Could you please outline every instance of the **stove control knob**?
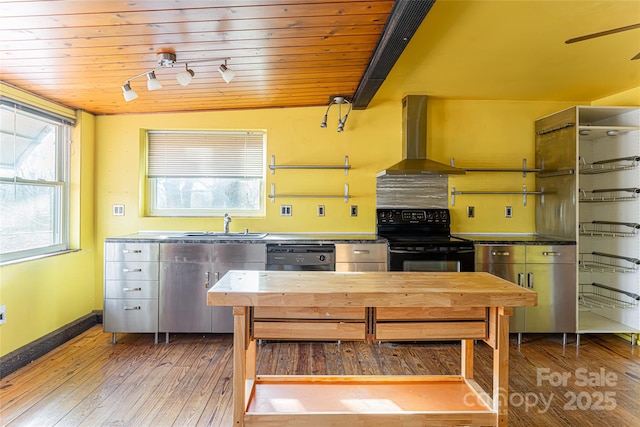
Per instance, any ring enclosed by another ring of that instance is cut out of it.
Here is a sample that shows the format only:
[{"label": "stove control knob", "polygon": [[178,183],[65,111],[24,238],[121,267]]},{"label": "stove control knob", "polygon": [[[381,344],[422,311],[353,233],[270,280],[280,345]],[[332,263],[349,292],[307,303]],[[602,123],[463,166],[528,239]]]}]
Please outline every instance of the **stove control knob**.
[{"label": "stove control knob", "polygon": [[326,258],[325,255],[319,255],[319,258],[318,256],[319,261],[325,261]]}]

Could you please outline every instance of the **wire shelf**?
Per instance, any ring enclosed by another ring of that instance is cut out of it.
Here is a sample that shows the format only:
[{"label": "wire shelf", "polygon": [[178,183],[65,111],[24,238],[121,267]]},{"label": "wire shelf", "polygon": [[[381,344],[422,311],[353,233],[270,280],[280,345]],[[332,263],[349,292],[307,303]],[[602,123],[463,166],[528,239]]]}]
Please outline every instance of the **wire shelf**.
[{"label": "wire shelf", "polygon": [[586,190],[580,189],[580,202],[591,202],[630,201],[638,199],[640,192],[640,188],[618,188],[614,189],[602,189]]},{"label": "wire shelf", "polygon": [[585,236],[602,236],[625,237],[633,237],[637,236],[640,229],[640,224],[636,223],[630,223],[606,221],[593,221],[589,222],[579,222],[579,234]]},{"label": "wire shelf", "polygon": [[584,307],[593,308],[633,309],[639,306],[640,295],[616,289],[612,287],[596,283],[581,283],[579,286],[579,304]]},{"label": "wire shelf", "polygon": [[579,267],[580,271],[597,272],[613,272],[632,273],[637,272],[640,265],[640,259],[598,252],[592,252],[590,253],[579,253]]},{"label": "wire shelf", "polygon": [[630,156],[628,157],[602,160],[587,164],[583,158],[580,159],[580,166],[579,170],[581,174],[597,174],[629,170],[637,168],[640,163],[640,156]]}]

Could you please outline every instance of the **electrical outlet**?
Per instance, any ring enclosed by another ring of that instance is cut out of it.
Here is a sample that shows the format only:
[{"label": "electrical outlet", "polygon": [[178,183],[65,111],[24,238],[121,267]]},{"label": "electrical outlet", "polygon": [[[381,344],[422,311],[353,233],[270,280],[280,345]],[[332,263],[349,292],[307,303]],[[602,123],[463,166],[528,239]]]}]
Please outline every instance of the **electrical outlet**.
[{"label": "electrical outlet", "polygon": [[475,210],[474,206],[468,206],[467,209],[467,217],[469,218],[473,218],[475,215]]},{"label": "electrical outlet", "polygon": [[292,216],[292,206],[290,205],[281,205],[280,208],[280,215],[283,216]]},{"label": "electrical outlet", "polygon": [[6,305],[1,305],[0,308],[0,324],[5,324],[6,322]]},{"label": "electrical outlet", "polygon": [[351,205],[350,208],[350,214],[352,217],[356,217],[358,214],[358,209],[357,205]]},{"label": "electrical outlet", "polygon": [[125,208],[124,204],[114,204],[113,207],[113,215],[116,216],[124,216]]},{"label": "electrical outlet", "polygon": [[505,218],[512,218],[512,207],[510,206],[505,206]]},{"label": "electrical outlet", "polygon": [[323,205],[318,205],[317,208],[317,216],[321,217],[325,216],[325,206]]}]

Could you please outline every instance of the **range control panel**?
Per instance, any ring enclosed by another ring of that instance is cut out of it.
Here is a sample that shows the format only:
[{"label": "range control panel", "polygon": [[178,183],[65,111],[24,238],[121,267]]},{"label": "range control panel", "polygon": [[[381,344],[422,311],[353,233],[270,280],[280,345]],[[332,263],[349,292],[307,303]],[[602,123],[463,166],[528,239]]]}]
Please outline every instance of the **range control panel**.
[{"label": "range control panel", "polygon": [[442,224],[449,225],[450,223],[449,209],[432,208],[428,209],[411,209],[389,208],[385,208],[383,209],[377,209],[377,225],[390,224],[394,225],[399,224]]}]

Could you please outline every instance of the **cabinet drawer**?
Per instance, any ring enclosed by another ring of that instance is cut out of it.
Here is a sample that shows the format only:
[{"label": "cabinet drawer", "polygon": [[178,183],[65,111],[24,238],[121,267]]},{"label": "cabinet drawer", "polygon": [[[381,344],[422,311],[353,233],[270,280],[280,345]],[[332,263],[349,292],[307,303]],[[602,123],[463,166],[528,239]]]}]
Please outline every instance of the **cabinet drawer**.
[{"label": "cabinet drawer", "polygon": [[253,335],[255,339],[310,340],[365,340],[366,331],[364,323],[326,322],[253,322]]},{"label": "cabinet drawer", "polygon": [[158,281],[139,281],[107,280],[105,283],[105,298],[112,299],[129,299],[133,298],[144,299],[158,299]]},{"label": "cabinet drawer", "polygon": [[149,243],[105,243],[105,261],[158,261],[159,251],[159,244]]},{"label": "cabinet drawer", "polygon": [[336,263],[349,262],[378,262],[386,263],[387,257],[387,244],[368,244],[336,244],[335,249]]},{"label": "cabinet drawer", "polygon": [[483,307],[464,307],[460,308],[456,307],[378,307],[376,310],[376,320],[381,321],[425,320],[439,319],[446,320],[487,320],[487,309]]},{"label": "cabinet drawer", "polygon": [[527,264],[534,263],[576,263],[576,245],[530,245],[526,247],[526,260]]},{"label": "cabinet drawer", "polygon": [[467,322],[401,322],[377,323],[375,331],[375,339],[385,341],[416,340],[446,340],[469,339],[483,339],[487,337],[487,323],[482,321],[469,321]]},{"label": "cabinet drawer", "polygon": [[158,276],[159,262],[107,262],[105,265],[105,280],[138,280],[149,281],[158,280]]},{"label": "cabinet drawer", "polygon": [[355,272],[378,271],[387,271],[387,263],[365,262],[358,262],[348,263],[342,262],[335,264],[335,271],[340,272]]},{"label": "cabinet drawer", "polygon": [[484,264],[491,263],[508,263],[525,262],[526,250],[526,245],[475,245],[475,262]]},{"label": "cabinet drawer", "polygon": [[214,258],[214,244],[186,243],[166,243],[160,245],[160,261],[165,262],[200,263],[212,263]]},{"label": "cabinet drawer", "polygon": [[254,307],[253,315],[255,319],[327,319],[360,320],[364,321],[365,317],[365,307]]},{"label": "cabinet drawer", "polygon": [[225,244],[214,244],[214,262],[219,263],[261,263],[266,264],[266,244],[251,243],[241,244],[234,244],[229,243]]},{"label": "cabinet drawer", "polygon": [[158,301],[151,299],[106,299],[104,309],[104,332],[156,332],[158,329]]}]

